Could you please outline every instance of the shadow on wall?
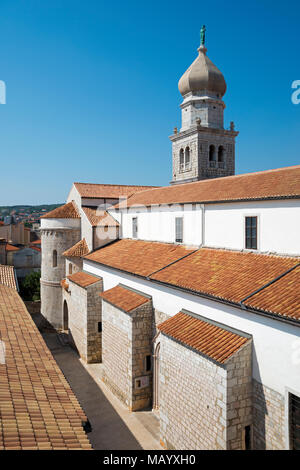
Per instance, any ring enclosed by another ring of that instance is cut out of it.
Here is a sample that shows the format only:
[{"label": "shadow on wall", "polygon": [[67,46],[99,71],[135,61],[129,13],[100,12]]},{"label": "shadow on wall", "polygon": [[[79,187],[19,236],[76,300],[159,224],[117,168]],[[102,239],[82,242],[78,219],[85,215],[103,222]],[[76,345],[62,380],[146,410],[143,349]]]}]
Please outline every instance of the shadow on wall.
[{"label": "shadow on wall", "polygon": [[259,377],[259,382],[252,377],[252,418],[253,422],[252,439],[253,444],[252,448],[256,450],[266,450],[266,419],[268,412],[264,391],[259,371],[259,365],[257,359],[255,348],[253,343],[253,363],[252,368],[257,370]]},{"label": "shadow on wall", "polygon": [[94,449],[101,450],[142,450],[142,448],[131,432],[124,423],[121,418],[107,399],[97,384],[80,362],[79,357],[74,350],[67,346],[63,347],[58,347],[57,334],[47,334],[43,336],[46,343],[80,403],[87,416],[93,430],[87,435]]}]

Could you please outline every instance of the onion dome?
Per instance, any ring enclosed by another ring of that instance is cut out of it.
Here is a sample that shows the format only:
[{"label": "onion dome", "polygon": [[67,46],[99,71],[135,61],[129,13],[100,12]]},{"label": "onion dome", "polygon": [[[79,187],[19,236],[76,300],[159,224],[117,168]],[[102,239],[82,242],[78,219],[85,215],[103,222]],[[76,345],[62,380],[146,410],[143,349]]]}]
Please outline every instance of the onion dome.
[{"label": "onion dome", "polygon": [[[221,72],[206,55],[207,50],[204,45],[205,31],[205,27],[201,28],[201,44],[198,49],[199,55],[179,80],[178,87],[181,94],[183,96],[191,92],[199,92],[203,91],[212,93],[221,97],[226,93],[226,83],[222,73]],[[204,37],[202,32],[204,28]]]}]

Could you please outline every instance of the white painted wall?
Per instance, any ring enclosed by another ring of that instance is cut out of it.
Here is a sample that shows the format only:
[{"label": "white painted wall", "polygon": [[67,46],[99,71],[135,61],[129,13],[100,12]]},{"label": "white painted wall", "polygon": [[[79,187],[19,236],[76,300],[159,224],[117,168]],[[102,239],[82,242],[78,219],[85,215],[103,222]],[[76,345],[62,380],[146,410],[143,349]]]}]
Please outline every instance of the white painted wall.
[{"label": "white painted wall", "polygon": [[[200,246],[202,244],[212,247],[235,249],[241,250],[245,248],[245,215],[258,216],[258,251],[265,252],[275,252],[283,254],[300,255],[300,200],[276,200],[272,201],[243,202],[220,204],[207,204],[203,207],[205,212],[204,239],[202,243],[202,204],[194,204],[195,211],[192,204],[144,207],[133,209],[122,210],[122,238],[132,238],[132,217],[138,217],[138,239],[175,243],[175,217],[184,216],[184,244]],[[120,214],[112,209],[110,213],[121,222]]]},{"label": "white painted wall", "polygon": [[47,218],[45,219],[41,218],[41,229],[47,229],[70,228],[79,228],[82,221],[78,218],[74,219],[68,218],[69,219],[53,218]]},{"label": "white painted wall", "polygon": [[[122,213],[122,238],[132,238],[132,217],[138,217],[138,239],[164,242],[171,243],[175,243],[175,217],[184,217],[183,230],[184,234],[183,243],[190,245],[200,245],[201,241],[201,212],[200,205],[194,205],[195,211],[192,204],[186,204],[185,207],[178,205],[154,207],[150,208],[129,209],[127,213]],[[114,217],[114,211],[110,212]]]},{"label": "white painted wall", "polygon": [[124,274],[110,268],[103,267],[96,263],[84,260],[83,266],[84,270],[103,278],[104,290],[112,288],[120,282],[152,296],[154,308],[169,315],[173,316],[183,308],[211,319],[253,335],[253,377],[260,382],[284,395],[286,386],[300,394],[300,328],[295,326],[220,303],[202,298],[188,293],[154,283],[128,274]]},{"label": "white painted wall", "polygon": [[273,252],[291,254],[300,254],[300,200],[276,200],[272,201],[266,201],[205,205],[205,244],[208,246],[229,248],[232,249],[245,249],[244,216],[258,216],[258,249],[263,252],[269,251]]}]

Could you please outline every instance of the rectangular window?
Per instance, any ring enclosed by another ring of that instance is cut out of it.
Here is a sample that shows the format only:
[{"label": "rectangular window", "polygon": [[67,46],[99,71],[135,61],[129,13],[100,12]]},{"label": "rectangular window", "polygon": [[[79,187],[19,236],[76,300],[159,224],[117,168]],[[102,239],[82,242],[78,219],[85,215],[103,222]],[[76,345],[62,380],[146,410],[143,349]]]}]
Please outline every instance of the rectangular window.
[{"label": "rectangular window", "polygon": [[133,217],[135,218],[132,218],[132,237],[134,238],[138,238],[138,221],[137,217]]},{"label": "rectangular window", "polygon": [[151,371],[151,363],[152,363],[151,359],[151,355],[147,355],[145,358],[145,370],[146,372]]},{"label": "rectangular window", "polygon": [[98,322],[98,333],[101,333],[102,331],[102,322]]},{"label": "rectangular window", "polygon": [[289,393],[289,414],[290,442],[290,450],[300,450],[300,397]]},{"label": "rectangular window", "polygon": [[249,217],[245,217],[245,248],[248,249],[257,249],[257,217],[251,217],[253,216]]},{"label": "rectangular window", "polygon": [[251,450],[251,428],[249,424],[247,427],[246,425],[244,432],[245,432],[244,436],[245,440],[244,445],[245,450]]},{"label": "rectangular window", "polygon": [[176,217],[175,220],[175,239],[176,243],[182,243],[183,241],[183,217]]}]

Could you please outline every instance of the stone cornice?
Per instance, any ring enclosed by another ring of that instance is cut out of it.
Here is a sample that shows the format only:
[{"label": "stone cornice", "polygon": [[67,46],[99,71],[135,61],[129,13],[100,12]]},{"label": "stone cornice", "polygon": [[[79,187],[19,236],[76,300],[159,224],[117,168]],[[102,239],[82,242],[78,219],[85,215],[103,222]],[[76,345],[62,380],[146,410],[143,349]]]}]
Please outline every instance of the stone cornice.
[{"label": "stone cornice", "polygon": [[213,128],[196,125],[194,125],[188,129],[183,131],[178,132],[177,134],[173,134],[169,137],[172,142],[176,142],[177,140],[181,140],[182,138],[191,136],[195,134],[199,135],[204,134],[211,134],[232,137],[236,137],[239,133],[238,131],[223,129]]}]

